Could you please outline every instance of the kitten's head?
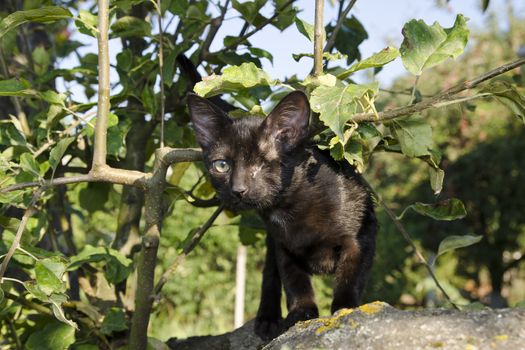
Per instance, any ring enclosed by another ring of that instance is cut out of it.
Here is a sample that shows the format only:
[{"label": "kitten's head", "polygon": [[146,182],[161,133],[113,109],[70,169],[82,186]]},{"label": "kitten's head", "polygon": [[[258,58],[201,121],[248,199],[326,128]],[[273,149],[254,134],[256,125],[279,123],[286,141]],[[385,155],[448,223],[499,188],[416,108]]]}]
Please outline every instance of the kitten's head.
[{"label": "kitten's head", "polygon": [[285,162],[286,156],[297,150],[308,137],[308,126],[310,111],[308,100],[302,92],[296,91],[287,95],[266,118],[248,117],[233,119],[218,107],[206,99],[194,94],[188,95],[188,104],[197,139],[203,150],[205,164],[211,177],[212,183],[222,201],[230,208],[235,210],[268,208],[275,204],[283,187],[286,170]]}]

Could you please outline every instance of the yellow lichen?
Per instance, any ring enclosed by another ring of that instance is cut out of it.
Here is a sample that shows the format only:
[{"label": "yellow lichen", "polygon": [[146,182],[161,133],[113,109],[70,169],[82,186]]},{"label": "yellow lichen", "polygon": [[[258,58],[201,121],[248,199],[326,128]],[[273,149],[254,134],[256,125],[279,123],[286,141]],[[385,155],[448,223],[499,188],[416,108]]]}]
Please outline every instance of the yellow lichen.
[{"label": "yellow lichen", "polygon": [[384,306],[385,305],[381,302],[377,301],[371,303],[360,306],[359,309],[361,312],[369,315],[374,314],[383,310]]},{"label": "yellow lichen", "polygon": [[430,344],[431,347],[436,348],[440,348],[444,346],[444,343],[440,341],[436,342],[434,342]]},{"label": "yellow lichen", "polygon": [[500,334],[502,335],[498,335],[494,337],[495,340],[500,341],[507,341],[508,339],[508,335],[504,334]]},{"label": "yellow lichen", "polygon": [[334,328],[336,328],[340,326],[341,318],[352,313],[355,310],[351,309],[341,309],[333,316],[324,318],[316,319],[322,323],[322,325],[318,328],[316,330],[316,334],[319,334]]}]

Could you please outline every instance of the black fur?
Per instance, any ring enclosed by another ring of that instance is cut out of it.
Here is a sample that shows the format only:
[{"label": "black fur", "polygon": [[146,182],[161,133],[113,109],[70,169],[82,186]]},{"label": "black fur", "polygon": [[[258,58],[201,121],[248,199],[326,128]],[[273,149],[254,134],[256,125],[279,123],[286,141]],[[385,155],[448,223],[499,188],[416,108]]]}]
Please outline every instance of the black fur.
[{"label": "black fur", "polygon": [[[334,161],[331,157],[308,143],[308,123],[310,112],[308,100],[303,93],[296,91],[286,96],[265,119],[254,117],[233,119],[209,101],[194,94],[187,95],[190,111],[198,140],[203,149],[205,165],[209,171],[212,183],[225,206],[233,210],[256,209],[265,224],[268,232],[266,261],[264,266],[261,300],[255,324],[255,332],[264,339],[271,339],[298,321],[318,317],[318,312],[310,279],[311,274],[335,274],[336,282],[331,310],[358,306],[375,251],[375,238],[377,227],[372,200],[361,178],[349,164]],[[281,322],[281,284],[284,288],[289,312],[285,320]]]}]

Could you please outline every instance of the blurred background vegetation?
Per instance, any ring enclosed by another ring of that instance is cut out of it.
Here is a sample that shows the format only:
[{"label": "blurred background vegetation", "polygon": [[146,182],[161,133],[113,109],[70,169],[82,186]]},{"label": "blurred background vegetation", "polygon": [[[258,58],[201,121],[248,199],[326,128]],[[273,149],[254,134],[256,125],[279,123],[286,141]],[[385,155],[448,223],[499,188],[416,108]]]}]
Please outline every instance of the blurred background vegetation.
[{"label": "blurred background vegetation", "polygon": [[[503,106],[489,98],[422,112],[432,126],[434,142],[444,155],[441,165],[446,174],[441,198],[459,197],[466,205],[468,217],[452,222],[436,221],[408,212],[402,222],[426,257],[435,257],[440,242],[447,236],[468,234],[484,236],[479,244],[446,253],[435,262],[435,273],[456,303],[492,307],[523,306],[525,298],[525,188],[525,130],[522,122]],[[247,270],[244,320],[254,318],[258,306],[264,253],[264,232],[252,215],[235,216],[223,212],[198,246],[183,262],[169,280],[155,304],[149,334],[160,339],[222,333],[233,330],[236,260],[239,245],[247,245]],[[114,35],[122,41],[123,49],[113,67],[120,84],[112,99],[112,110],[118,120],[110,129],[109,163],[131,169],[149,170],[152,166],[152,154],[159,140],[157,60],[154,50],[158,38],[151,34],[153,6],[148,2],[115,0],[117,18],[132,16],[139,20],[131,26],[113,29]],[[30,220],[26,243],[70,256],[87,245],[113,247],[132,259],[144,225],[140,217],[143,199],[138,190],[115,185],[90,183],[55,189],[45,205],[44,211]],[[61,21],[50,24],[29,24],[7,34],[1,46],[7,69],[1,76],[26,78],[40,91],[80,84],[88,100],[93,100],[97,82],[96,55],[78,52],[81,43],[70,39],[70,24]],[[225,66],[268,59],[268,52],[252,47],[242,52],[236,49],[214,52],[206,48],[204,34],[213,19],[206,1],[170,2],[164,10],[182,20],[174,35],[168,33],[164,76],[168,77],[167,96],[166,144],[175,147],[195,146],[183,98],[196,82],[176,70],[176,55],[197,46],[189,55],[194,62],[202,63],[201,73],[219,73]],[[378,206],[380,226],[376,259],[363,302],[381,300],[400,308],[430,307],[448,305],[411,249],[388,217]],[[417,98],[431,96],[459,82],[473,77],[515,59],[525,43],[525,18],[516,17],[513,11],[489,8],[486,27],[471,34],[468,49],[460,58],[427,71],[418,84]],[[214,194],[199,163],[173,165],[165,198],[167,214],[164,224],[157,268],[158,277],[171,265],[178,253],[177,249],[193,231],[209,218],[215,208],[196,208],[179,189],[190,189],[197,198],[210,199]],[[401,154],[375,152],[364,176],[397,214],[414,202],[435,202],[436,198],[429,185],[429,167],[418,159],[409,159]],[[59,121],[70,113],[56,108],[51,101],[24,99],[24,109],[32,129],[26,136],[37,148],[68,127],[74,118]],[[117,297],[100,273],[100,265],[96,265],[98,272],[88,268],[68,278],[80,280],[80,288],[91,293],[88,297],[71,285],[71,299],[88,298],[102,311],[117,302]],[[0,133],[2,156],[7,161],[18,157],[23,143],[7,120],[9,114],[20,115],[15,98],[0,97],[3,127]],[[67,153],[73,161],[57,168],[55,176],[85,171],[91,160],[92,130],[85,126]],[[16,226],[8,218],[19,218],[30,197],[31,191],[18,194],[19,198],[3,195],[1,255],[6,252]],[[376,100],[378,110],[410,103],[413,75],[396,79],[391,86],[382,90]],[[332,295],[331,277],[315,277],[315,289],[322,316],[328,314]],[[0,2],[2,18],[15,10],[35,8],[54,1]],[[10,276],[26,279],[31,266],[30,259],[20,253],[10,266]],[[127,281],[127,292],[118,297],[118,303],[132,309],[135,278],[133,273]],[[20,332],[37,330],[43,319],[36,317],[16,320]],[[280,30],[292,25],[295,12],[287,8],[273,25]],[[365,34],[358,27],[359,37],[349,30],[346,34],[353,45],[345,50],[355,53]],[[73,69],[50,69],[69,56],[75,56],[78,66]],[[63,96],[67,104],[77,106],[77,113],[89,111],[93,104],[71,100],[69,96]],[[504,77],[522,90],[525,82],[525,67],[521,73]],[[82,2],[85,23],[90,23],[95,2]],[[0,320],[23,312],[7,307],[3,299]],[[3,180],[9,182],[9,166],[3,161]],[[60,1],[61,5],[78,10],[77,2]],[[16,182],[33,180],[22,172],[17,175]],[[77,24],[83,33],[90,33],[89,25]],[[0,333],[7,338],[11,330],[3,325]],[[19,209],[10,205],[23,196]],[[261,18],[252,18],[249,25],[260,24]],[[347,25],[351,29],[360,22],[353,19]],[[279,7],[287,2],[276,1],[274,6]],[[192,16],[184,16],[192,5]],[[2,287],[13,292],[17,286]],[[499,23],[509,24],[503,30]],[[264,90],[261,99],[269,97]]]}]

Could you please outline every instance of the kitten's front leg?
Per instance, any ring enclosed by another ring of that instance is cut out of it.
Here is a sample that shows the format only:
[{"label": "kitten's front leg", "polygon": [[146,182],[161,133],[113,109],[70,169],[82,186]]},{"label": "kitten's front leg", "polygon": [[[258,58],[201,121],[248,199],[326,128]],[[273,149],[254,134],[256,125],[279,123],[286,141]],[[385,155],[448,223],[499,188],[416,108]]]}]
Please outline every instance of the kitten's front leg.
[{"label": "kitten's front leg", "polygon": [[264,340],[270,340],[276,337],[280,334],[280,324],[282,319],[281,310],[281,281],[279,275],[275,250],[275,244],[273,239],[268,232],[266,240],[267,249],[262,284],[261,299],[255,322],[255,333]]},{"label": "kitten's front leg", "polygon": [[361,270],[359,266],[361,257],[359,247],[355,241],[349,238],[342,247],[340,257],[336,268],[335,277],[336,285],[334,291],[333,301],[331,307],[331,313],[343,308],[353,308],[359,306],[360,292],[358,286],[358,277]]},{"label": "kitten's front leg", "polygon": [[277,245],[276,249],[279,271],[286,294],[288,310],[289,312],[285,320],[284,325],[285,329],[289,328],[299,321],[307,320],[318,317],[319,313],[315,301],[315,297],[311,282],[310,275],[298,265],[296,261],[285,248]]}]

